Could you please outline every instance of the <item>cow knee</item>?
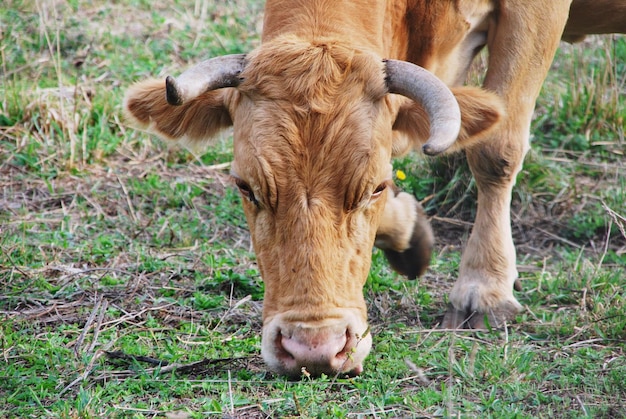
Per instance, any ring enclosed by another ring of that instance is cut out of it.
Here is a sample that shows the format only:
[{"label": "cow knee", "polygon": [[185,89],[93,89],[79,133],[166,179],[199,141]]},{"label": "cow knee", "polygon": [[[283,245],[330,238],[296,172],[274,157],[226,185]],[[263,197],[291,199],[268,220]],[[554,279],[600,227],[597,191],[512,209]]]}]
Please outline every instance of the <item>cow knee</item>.
[{"label": "cow knee", "polygon": [[410,279],[414,279],[423,274],[430,263],[434,241],[434,236],[429,222],[423,209],[413,196],[407,193],[401,192],[395,195],[390,190],[390,195],[386,204],[383,220],[377,233],[375,245],[383,250],[392,268]]},{"label": "cow knee", "polygon": [[516,176],[521,169],[523,160],[529,148],[528,141],[528,134],[523,135],[513,135],[503,137],[512,139],[512,141],[501,140],[487,141],[476,147],[467,150],[467,159],[473,174],[480,186],[494,185],[508,185],[515,181]]}]

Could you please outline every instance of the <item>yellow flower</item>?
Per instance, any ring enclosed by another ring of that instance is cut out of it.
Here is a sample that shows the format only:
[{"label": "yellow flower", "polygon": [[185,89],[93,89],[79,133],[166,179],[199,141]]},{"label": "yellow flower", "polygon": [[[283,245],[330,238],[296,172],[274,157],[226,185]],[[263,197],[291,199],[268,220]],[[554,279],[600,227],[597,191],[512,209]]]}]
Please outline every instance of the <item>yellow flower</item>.
[{"label": "yellow flower", "polygon": [[401,170],[397,170],[396,173],[396,178],[401,181],[405,180],[406,178],[406,174]]}]

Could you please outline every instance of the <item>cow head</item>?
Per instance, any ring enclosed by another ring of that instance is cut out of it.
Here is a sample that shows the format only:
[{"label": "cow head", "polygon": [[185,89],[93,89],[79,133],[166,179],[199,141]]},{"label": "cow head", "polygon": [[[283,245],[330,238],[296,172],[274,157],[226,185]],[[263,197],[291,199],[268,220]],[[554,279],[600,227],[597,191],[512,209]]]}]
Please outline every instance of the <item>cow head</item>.
[{"label": "cow head", "polygon": [[[310,373],[360,373],[372,343],[362,289],[370,267],[372,246],[389,194],[394,125],[409,137],[422,138],[425,130],[431,136],[422,149],[429,154],[437,154],[449,148],[455,142],[460,127],[459,106],[450,91],[431,74],[412,64],[396,61],[385,62],[373,54],[355,50],[333,42],[302,43],[296,39],[280,39],[266,44],[247,56],[227,56],[201,63],[176,79],[143,82],[129,89],[125,103],[126,114],[135,124],[170,139],[204,140],[231,123],[234,127],[234,159],[231,173],[241,195],[265,289],[263,320],[262,355],[272,371],[289,375],[300,375],[303,367]],[[492,124],[483,114],[471,117],[467,126]],[[407,101],[389,93],[396,93],[412,99]]]}]

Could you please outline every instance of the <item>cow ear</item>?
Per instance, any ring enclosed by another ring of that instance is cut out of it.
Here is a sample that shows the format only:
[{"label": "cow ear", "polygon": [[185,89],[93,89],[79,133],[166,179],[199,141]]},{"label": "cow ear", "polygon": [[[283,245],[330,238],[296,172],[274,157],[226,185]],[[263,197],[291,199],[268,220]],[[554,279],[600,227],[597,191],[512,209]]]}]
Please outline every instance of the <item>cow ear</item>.
[{"label": "cow ear", "polygon": [[[496,94],[477,87],[455,87],[450,89],[458,101],[461,112],[461,129],[455,144],[447,150],[448,153],[471,147],[485,139],[490,132],[498,125],[505,113],[502,101]],[[412,148],[419,149],[428,139],[430,126],[428,116],[420,104],[412,101],[407,101],[400,108],[393,126],[394,134],[393,152],[394,156],[404,154]]]},{"label": "cow ear", "polygon": [[220,89],[207,92],[179,106],[171,106],[166,99],[165,80],[158,80],[152,79],[137,83],[129,88],[126,93],[123,106],[125,117],[132,126],[151,132],[167,140],[180,140],[191,144],[211,139],[220,130],[232,125],[232,120],[225,103],[228,98],[231,89]]}]

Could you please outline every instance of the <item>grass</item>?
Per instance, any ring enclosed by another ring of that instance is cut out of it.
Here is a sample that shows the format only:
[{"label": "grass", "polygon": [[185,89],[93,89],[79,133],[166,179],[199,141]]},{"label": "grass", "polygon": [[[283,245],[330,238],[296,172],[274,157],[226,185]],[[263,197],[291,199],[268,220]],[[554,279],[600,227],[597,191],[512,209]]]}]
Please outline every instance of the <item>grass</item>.
[{"label": "grass", "polygon": [[393,274],[377,250],[365,290],[375,345],[360,378],[327,377],[289,381],[267,373],[259,355],[263,285],[257,269],[238,195],[228,182],[225,169],[232,158],[227,134],[201,155],[169,147],[145,134],[128,129],[120,119],[120,103],[125,88],[135,80],[178,72],[188,64],[214,55],[247,51],[258,44],[262,5],[259,1],[88,2],[76,0],[55,3],[11,0],[0,9],[0,315],[0,417],[124,418],[281,417],[625,417],[626,270],[624,101],[626,41],[625,37],[591,37],[582,45],[562,46],[540,98],[533,127],[533,146],[515,190],[513,216],[523,290],[516,295],[526,309],[506,331],[453,334],[437,330],[470,228],[474,188],[460,159],[428,160],[412,156],[394,163],[409,176],[398,184],[423,199],[435,225],[439,245],[431,268],[423,279],[411,283]]}]

